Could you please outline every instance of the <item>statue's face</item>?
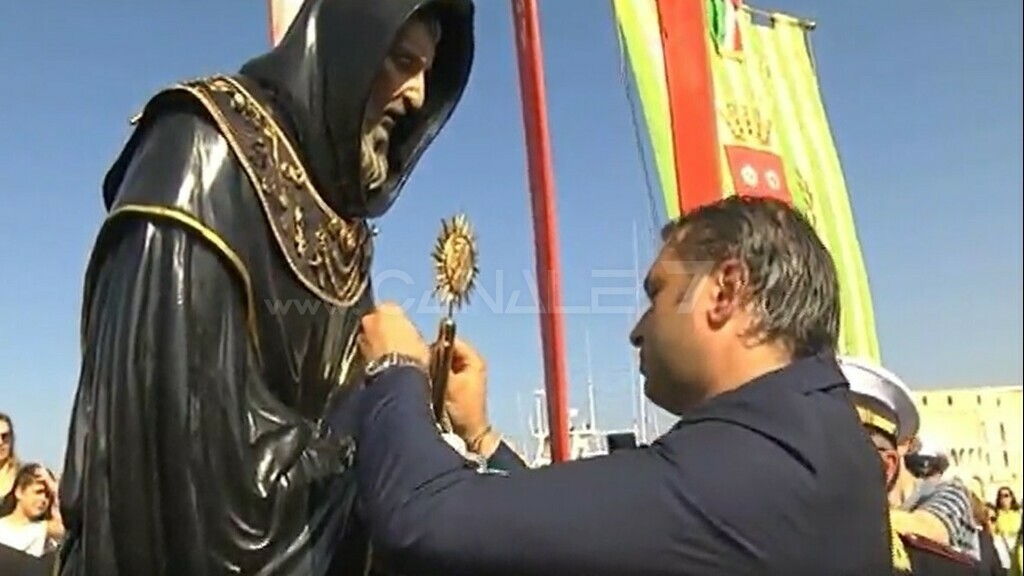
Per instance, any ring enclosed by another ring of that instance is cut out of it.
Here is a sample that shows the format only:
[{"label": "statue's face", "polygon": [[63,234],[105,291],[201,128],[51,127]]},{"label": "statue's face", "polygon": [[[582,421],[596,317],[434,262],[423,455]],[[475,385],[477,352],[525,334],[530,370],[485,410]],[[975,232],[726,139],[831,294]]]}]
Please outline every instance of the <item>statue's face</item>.
[{"label": "statue's face", "polygon": [[364,186],[370,190],[380,187],[387,179],[389,170],[388,156],[393,128],[398,122],[420,110],[426,101],[427,93],[427,75],[433,64],[440,31],[437,22],[431,19],[413,17],[400,30],[395,39],[372,88],[363,125],[361,174]]}]

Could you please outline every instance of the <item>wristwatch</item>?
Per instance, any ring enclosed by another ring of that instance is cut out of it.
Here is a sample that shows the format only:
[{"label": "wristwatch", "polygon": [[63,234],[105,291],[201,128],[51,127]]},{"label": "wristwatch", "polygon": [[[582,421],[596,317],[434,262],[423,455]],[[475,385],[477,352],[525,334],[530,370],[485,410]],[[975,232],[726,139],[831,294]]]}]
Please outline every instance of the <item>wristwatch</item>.
[{"label": "wristwatch", "polygon": [[426,373],[426,369],[419,360],[411,356],[395,352],[390,352],[368,362],[365,367],[364,374],[370,380],[390,368],[399,367],[412,367]]}]

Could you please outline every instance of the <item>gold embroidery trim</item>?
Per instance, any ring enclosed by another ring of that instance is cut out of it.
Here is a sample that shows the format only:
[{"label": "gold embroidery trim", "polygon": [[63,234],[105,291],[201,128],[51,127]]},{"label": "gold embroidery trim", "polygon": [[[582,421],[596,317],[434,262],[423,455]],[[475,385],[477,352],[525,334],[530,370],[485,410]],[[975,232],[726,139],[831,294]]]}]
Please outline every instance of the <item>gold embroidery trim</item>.
[{"label": "gold embroidery trim", "polygon": [[863,425],[874,427],[891,436],[895,436],[898,428],[897,423],[881,415],[876,412],[858,405],[856,408],[861,421]]},{"label": "gold embroidery trim", "polygon": [[357,328],[352,330],[343,350],[341,367],[338,379],[337,385],[342,386],[348,383],[352,368],[359,354],[358,341],[358,337],[361,331]]},{"label": "gold embroidery trim", "polygon": [[902,539],[890,525],[891,541],[891,551],[893,567],[897,570],[906,573],[912,573],[912,563],[908,552]]},{"label": "gold embroidery trim", "polygon": [[[136,215],[156,219],[169,220],[196,234],[214,248],[217,253],[224,257],[237,274],[243,285],[246,310],[246,326],[255,350],[259,353],[260,349],[257,326],[256,301],[251,276],[247,267],[239,256],[220,235],[191,215],[177,209],[157,205],[129,204],[114,209],[107,217],[103,224],[104,228],[115,219],[131,215]],[[82,333],[82,349],[86,348],[87,312],[89,305],[88,296],[83,306]],[[86,276],[91,276],[91,269]]]},{"label": "gold embroidery trim", "polygon": [[337,215],[312,186],[305,169],[292,146],[273,118],[241,84],[228,77],[216,76],[179,85],[171,89],[188,92],[203,104],[228,142],[256,190],[273,234],[290,268],[304,286],[320,298],[336,306],[349,308],[360,299],[368,286],[370,262],[372,255],[372,235],[364,220],[349,221]]}]

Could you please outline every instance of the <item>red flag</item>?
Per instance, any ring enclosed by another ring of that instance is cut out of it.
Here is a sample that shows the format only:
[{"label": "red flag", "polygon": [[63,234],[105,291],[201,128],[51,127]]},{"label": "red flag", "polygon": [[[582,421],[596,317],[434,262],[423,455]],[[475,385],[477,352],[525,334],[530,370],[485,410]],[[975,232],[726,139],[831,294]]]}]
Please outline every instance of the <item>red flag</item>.
[{"label": "red flag", "polygon": [[743,196],[770,197],[791,203],[791,197],[781,157],[773,152],[744,146],[724,145],[725,152],[736,194]]},{"label": "red flag", "polygon": [[698,0],[658,0],[656,4],[664,56],[664,70],[672,132],[678,201],[680,210],[684,213],[722,198],[719,138],[716,130],[715,101],[704,3]]}]

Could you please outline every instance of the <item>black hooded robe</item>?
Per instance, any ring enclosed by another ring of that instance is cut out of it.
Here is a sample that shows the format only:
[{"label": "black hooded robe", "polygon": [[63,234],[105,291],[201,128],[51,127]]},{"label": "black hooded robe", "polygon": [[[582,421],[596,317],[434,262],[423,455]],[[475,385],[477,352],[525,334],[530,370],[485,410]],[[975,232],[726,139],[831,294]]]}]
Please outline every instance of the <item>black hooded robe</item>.
[{"label": "black hooded robe", "polygon": [[[103,184],[108,214],[95,244],[86,275],[82,323],[82,368],[71,420],[61,488],[63,516],[68,532],[61,554],[60,574],[67,576],[272,576],[363,575],[368,554],[365,537],[352,513],[355,495],[350,466],[354,444],[346,430],[327,431],[319,422],[327,402],[346,402],[343,383],[353,371],[358,318],[373,303],[369,280],[372,240],[365,218],[380,216],[391,205],[420,155],[447,120],[468,79],[473,50],[471,0],[308,0],[277,49],[246,64],[238,76],[201,79],[159,93],[146,107],[133,134]],[[428,10],[440,20],[442,34],[434,66],[428,76],[426,103],[418,115],[398,124],[392,136],[390,180],[372,196],[356,185],[359,135],[369,89],[399,27],[417,10]]]}]

